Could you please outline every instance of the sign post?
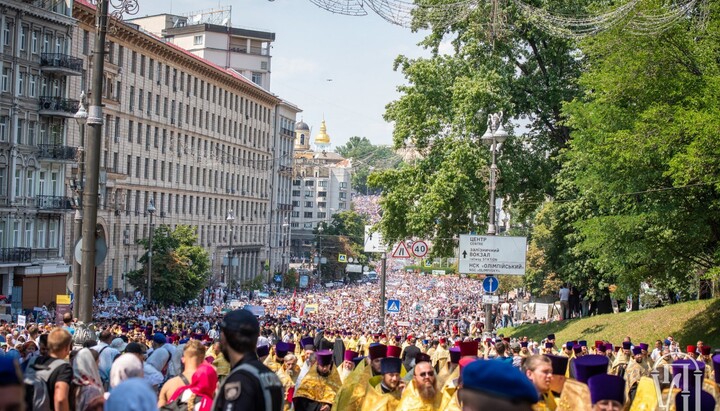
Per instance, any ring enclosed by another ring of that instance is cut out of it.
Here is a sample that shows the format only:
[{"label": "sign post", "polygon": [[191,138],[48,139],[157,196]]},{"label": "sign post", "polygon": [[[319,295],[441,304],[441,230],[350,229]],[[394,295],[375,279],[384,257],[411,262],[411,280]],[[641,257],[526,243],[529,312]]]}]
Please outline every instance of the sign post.
[{"label": "sign post", "polygon": [[525,275],[525,268],[527,241],[527,237],[460,235],[459,252],[459,272],[469,274],[480,274],[495,275],[499,274],[512,275]]}]

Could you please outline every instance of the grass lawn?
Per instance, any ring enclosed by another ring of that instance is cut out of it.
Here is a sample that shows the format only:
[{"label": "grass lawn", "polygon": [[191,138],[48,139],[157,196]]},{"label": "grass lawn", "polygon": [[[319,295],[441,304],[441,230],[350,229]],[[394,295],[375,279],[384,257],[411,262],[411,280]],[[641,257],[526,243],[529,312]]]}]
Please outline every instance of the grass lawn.
[{"label": "grass lawn", "polygon": [[672,336],[684,350],[686,345],[695,345],[698,339],[715,348],[720,348],[720,299],[709,299],[676,304],[659,308],[615,314],[607,314],[578,319],[541,324],[530,324],[499,329],[497,333],[515,337],[527,336],[538,342],[553,332],[556,336],[557,347],[569,340],[587,340],[590,346],[596,340],[607,340],[617,345],[622,342],[624,336],[630,336],[635,343],[645,342],[653,346],[655,340]]}]

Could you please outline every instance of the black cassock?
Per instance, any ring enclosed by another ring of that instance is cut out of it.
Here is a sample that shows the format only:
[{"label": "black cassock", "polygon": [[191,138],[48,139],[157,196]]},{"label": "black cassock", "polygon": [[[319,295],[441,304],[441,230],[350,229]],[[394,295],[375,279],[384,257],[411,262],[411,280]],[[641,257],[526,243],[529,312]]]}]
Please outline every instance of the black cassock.
[{"label": "black cassock", "polygon": [[296,397],[293,399],[294,411],[320,411],[321,407],[325,405],[332,405],[325,403],[314,401],[304,397]]},{"label": "black cassock", "polygon": [[334,343],[333,350],[333,360],[337,368],[342,364],[344,360],[344,356],[345,348],[343,340],[340,338],[336,338]]}]

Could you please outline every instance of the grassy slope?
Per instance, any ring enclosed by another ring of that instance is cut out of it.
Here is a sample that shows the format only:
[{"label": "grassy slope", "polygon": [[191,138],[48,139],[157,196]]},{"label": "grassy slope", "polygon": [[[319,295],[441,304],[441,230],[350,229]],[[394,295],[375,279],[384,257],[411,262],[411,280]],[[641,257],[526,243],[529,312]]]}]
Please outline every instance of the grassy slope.
[{"label": "grassy slope", "polygon": [[587,340],[591,346],[595,340],[607,340],[618,345],[625,336],[631,336],[633,342],[646,342],[653,346],[655,340],[673,336],[683,348],[687,345],[694,345],[699,339],[715,348],[720,348],[720,299],[712,299],[675,304],[659,308],[625,313],[600,315],[586,318],[542,324],[532,324],[498,330],[498,333],[516,337],[527,336],[537,341],[555,332],[558,346],[568,340]]}]

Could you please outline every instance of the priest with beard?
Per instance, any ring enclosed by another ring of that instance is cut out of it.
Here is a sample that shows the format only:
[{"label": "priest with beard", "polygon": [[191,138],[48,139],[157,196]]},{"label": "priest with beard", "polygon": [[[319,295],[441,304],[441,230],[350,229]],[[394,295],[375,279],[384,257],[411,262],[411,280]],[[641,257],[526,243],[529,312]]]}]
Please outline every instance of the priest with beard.
[{"label": "priest with beard", "polygon": [[298,388],[295,392],[295,396],[293,401],[295,411],[329,411],[342,384],[338,372],[333,363],[333,352],[330,350],[324,350],[316,352],[316,365],[310,369],[299,384]]},{"label": "priest with beard", "polygon": [[355,364],[352,360],[357,357],[358,353],[354,351],[348,350],[344,351],[343,361],[338,368],[339,375],[343,384],[346,379],[355,368]]},{"label": "priest with beard", "polygon": [[399,404],[396,411],[433,411],[439,409],[442,400],[442,396],[438,387],[435,371],[427,355],[421,353],[416,358],[416,364],[413,370],[413,378],[404,390]]}]

